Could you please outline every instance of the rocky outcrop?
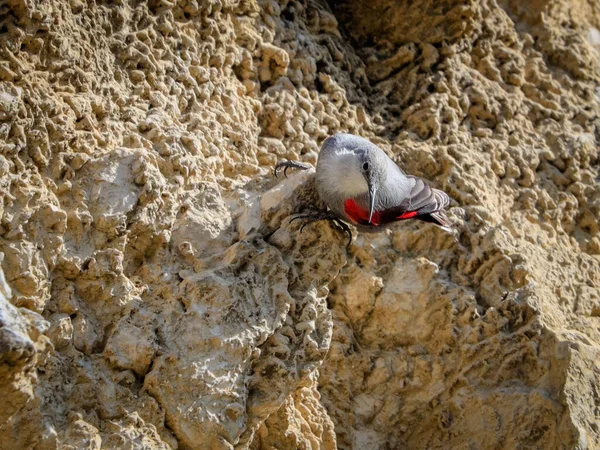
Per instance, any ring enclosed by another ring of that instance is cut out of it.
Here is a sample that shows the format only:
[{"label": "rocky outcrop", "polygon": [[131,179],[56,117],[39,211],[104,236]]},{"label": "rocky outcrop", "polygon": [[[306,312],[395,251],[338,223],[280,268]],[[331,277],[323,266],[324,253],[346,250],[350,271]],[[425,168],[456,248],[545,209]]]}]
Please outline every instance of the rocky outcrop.
[{"label": "rocky outcrop", "polygon": [[[600,10],[594,1],[558,0],[548,2],[470,1],[371,2],[184,0],[70,2],[12,0],[0,7],[0,254],[0,390],[7,405],[0,412],[0,449],[153,448],[170,449],[423,448],[599,448],[600,202]],[[357,234],[348,249],[344,233],[333,224],[289,222],[293,214],[323,207],[316,195],[312,170],[275,180],[272,165],[284,158],[315,164],[322,140],[339,130],[362,135],[381,146],[405,171],[428,179],[451,196],[456,237],[430,224],[405,222],[379,234]]]}]

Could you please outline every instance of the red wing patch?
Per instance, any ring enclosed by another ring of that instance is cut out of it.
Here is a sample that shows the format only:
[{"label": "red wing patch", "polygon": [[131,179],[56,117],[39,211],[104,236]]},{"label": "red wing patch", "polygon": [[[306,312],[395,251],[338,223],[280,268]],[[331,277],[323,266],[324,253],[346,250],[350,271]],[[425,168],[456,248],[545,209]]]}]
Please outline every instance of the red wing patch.
[{"label": "red wing patch", "polygon": [[380,217],[381,213],[377,211],[374,211],[370,225],[368,220],[369,218],[369,211],[361,208],[354,200],[350,198],[344,201],[344,209],[347,216],[355,223],[365,225],[369,225],[378,226],[380,222]]},{"label": "red wing patch", "polygon": [[415,217],[418,213],[415,211],[408,211],[399,216],[397,216],[397,219],[401,220],[408,219]]},{"label": "red wing patch", "polygon": [[413,218],[418,215],[418,211],[406,211],[399,215],[393,211],[393,209],[381,211],[374,211],[372,218],[371,223],[368,222],[369,214],[368,210],[362,209],[352,198],[344,200],[344,209],[346,214],[351,221],[356,224],[378,226],[382,224],[388,223],[400,220],[404,220]]}]

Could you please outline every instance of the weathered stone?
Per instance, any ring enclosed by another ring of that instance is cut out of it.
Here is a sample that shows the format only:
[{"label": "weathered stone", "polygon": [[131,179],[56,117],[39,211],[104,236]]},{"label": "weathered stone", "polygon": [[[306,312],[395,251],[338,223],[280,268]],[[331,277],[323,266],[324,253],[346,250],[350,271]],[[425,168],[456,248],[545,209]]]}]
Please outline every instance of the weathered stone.
[{"label": "weathered stone", "polygon": [[[0,13],[0,251],[6,256],[0,263],[0,449],[181,449],[600,448],[598,404],[600,287],[599,82],[598,34],[600,11],[593,1],[558,0],[549,2],[470,0],[274,1],[188,0],[84,2],[10,0]],[[404,221],[379,234],[357,234],[348,250],[344,233],[333,224],[289,222],[292,215],[323,207],[316,194],[313,170],[274,179],[271,168],[280,159],[294,159],[315,165],[323,139],[338,131],[357,133],[382,146],[406,172],[424,177],[454,198],[449,213],[455,223],[457,238],[429,224]]]}]

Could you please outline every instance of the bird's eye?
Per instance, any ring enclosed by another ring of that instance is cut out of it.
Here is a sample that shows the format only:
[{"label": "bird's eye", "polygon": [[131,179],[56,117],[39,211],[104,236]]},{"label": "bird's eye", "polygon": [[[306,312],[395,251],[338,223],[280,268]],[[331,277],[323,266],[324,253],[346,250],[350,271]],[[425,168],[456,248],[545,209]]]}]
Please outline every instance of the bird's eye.
[{"label": "bird's eye", "polygon": [[364,171],[367,171],[369,168],[369,164],[366,162],[365,162],[362,167]]}]

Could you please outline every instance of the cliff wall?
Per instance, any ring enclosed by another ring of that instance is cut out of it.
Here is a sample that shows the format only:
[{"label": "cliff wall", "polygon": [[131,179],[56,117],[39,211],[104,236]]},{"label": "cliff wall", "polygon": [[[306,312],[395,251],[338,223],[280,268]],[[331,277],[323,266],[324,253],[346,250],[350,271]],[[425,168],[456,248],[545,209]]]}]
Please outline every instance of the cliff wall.
[{"label": "cliff wall", "polygon": [[[295,449],[600,448],[600,7],[595,0],[457,0],[375,1],[129,0],[8,0],[0,9],[0,334],[0,449]],[[379,234],[358,234],[347,250],[344,234],[333,225],[289,223],[290,215],[320,207],[310,171],[275,180],[271,171],[277,161],[288,158],[315,164],[322,140],[339,131],[360,134],[381,146],[406,172],[424,177],[454,198],[449,214],[456,225],[456,237],[430,224],[407,221]]]}]

